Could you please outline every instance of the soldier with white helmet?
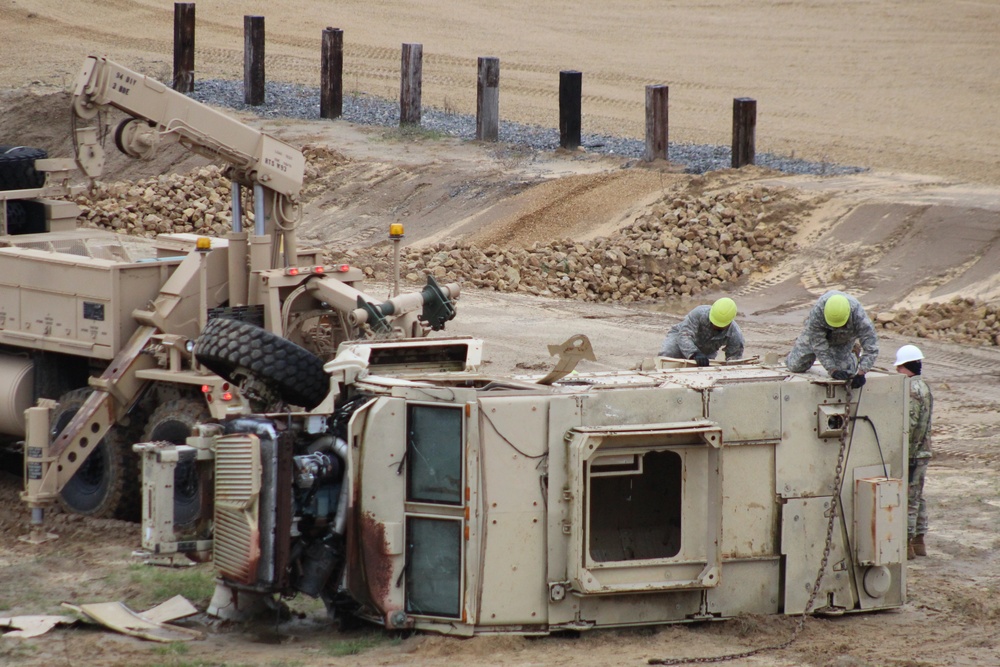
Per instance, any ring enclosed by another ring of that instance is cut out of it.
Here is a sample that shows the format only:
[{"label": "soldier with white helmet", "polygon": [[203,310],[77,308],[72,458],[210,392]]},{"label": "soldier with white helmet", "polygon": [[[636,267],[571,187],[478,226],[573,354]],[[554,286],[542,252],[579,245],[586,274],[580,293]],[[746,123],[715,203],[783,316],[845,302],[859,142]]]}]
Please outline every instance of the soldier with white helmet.
[{"label": "soldier with white helmet", "polygon": [[[858,300],[841,292],[833,290],[821,296],[805,319],[804,328],[786,359],[786,367],[793,372],[805,372],[818,360],[833,379],[851,382],[853,389],[865,384],[865,375],[874,365],[879,351],[877,336],[874,326]],[[860,360],[853,350],[856,341],[860,343],[861,351]]]},{"label": "soldier with white helmet", "polygon": [[682,321],[670,329],[661,346],[659,356],[695,360],[699,366],[708,366],[710,360],[716,357],[720,349],[725,348],[727,361],[743,358],[744,338],[738,325],[734,320],[737,313],[737,306],[731,298],[724,297],[715,301],[711,306],[701,305],[690,311]]},{"label": "soldier with white helmet", "polygon": [[895,366],[897,371],[909,377],[909,474],[908,497],[908,558],[912,559],[916,556],[926,556],[926,548],[924,538],[929,524],[923,490],[927,467],[931,458],[930,441],[931,418],[933,403],[933,397],[921,374],[924,356],[918,347],[909,344],[901,347],[896,353]]}]

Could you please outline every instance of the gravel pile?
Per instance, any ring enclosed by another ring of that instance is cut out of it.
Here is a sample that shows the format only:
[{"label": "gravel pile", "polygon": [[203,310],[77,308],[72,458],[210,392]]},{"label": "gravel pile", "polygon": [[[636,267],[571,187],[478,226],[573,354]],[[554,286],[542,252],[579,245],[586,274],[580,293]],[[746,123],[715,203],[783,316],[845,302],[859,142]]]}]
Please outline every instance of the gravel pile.
[{"label": "gravel pile", "polygon": [[[711,197],[685,196],[664,198],[631,225],[610,236],[583,242],[563,240],[535,244],[530,248],[503,248],[493,245],[483,248],[468,244],[448,245],[404,249],[401,254],[401,271],[407,280],[420,283],[425,272],[442,279],[459,280],[480,288],[504,292],[520,292],[598,302],[628,302],[692,295],[728,284],[779,261],[796,246],[790,239],[795,229],[781,209],[782,190],[754,184]],[[379,279],[390,277],[392,249],[385,246],[355,253],[356,263],[367,265],[366,274]]]},{"label": "gravel pile", "polygon": [[218,166],[208,166],[186,174],[171,174],[130,182],[100,183],[92,190],[78,195],[74,201],[83,209],[80,218],[81,226],[109,228],[120,233],[138,236],[153,237],[160,233],[192,232],[220,237],[229,231],[231,224],[231,183]]},{"label": "gravel pile", "polygon": [[1000,346],[1000,306],[988,304],[971,299],[957,297],[951,301],[944,303],[926,303],[916,310],[902,309],[892,311],[869,313],[877,326],[902,335],[968,344]]},{"label": "gravel pile", "polygon": [[[276,82],[266,82],[264,105],[252,106],[244,104],[243,81],[205,80],[197,82],[196,89],[190,96],[202,102],[244,111],[270,118],[284,117],[311,120],[320,120],[319,88]],[[684,166],[687,173],[699,174],[731,167],[731,149],[727,146],[671,143],[669,147],[670,161]],[[399,126],[399,102],[366,95],[344,96],[343,119],[359,124],[393,127]],[[559,146],[559,129],[501,121],[499,129],[499,141],[540,151],[555,151]],[[863,168],[808,161],[759,152],[756,156],[756,165],[788,173],[827,175],[863,172]],[[423,107],[421,115],[421,128],[463,139],[475,139],[476,120],[474,116]],[[583,147],[589,152],[638,159],[644,155],[645,140],[585,133],[581,138]]]}]

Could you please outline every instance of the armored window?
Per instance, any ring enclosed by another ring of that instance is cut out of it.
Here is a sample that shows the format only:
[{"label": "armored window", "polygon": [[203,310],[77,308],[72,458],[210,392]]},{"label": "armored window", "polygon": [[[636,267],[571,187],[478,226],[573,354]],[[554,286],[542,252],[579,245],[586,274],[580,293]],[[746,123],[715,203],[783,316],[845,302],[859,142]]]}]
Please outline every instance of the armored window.
[{"label": "armored window", "polygon": [[461,408],[411,404],[407,408],[407,499],[412,502],[421,502],[454,505],[462,505],[462,413]]},{"label": "armored window", "polygon": [[436,519],[420,517],[409,517],[406,524],[407,542],[406,611],[411,614],[457,618],[461,617],[461,548],[462,522],[458,520]]},{"label": "armored window", "polygon": [[645,453],[598,457],[589,464],[589,551],[594,562],[629,561],[675,557],[679,553],[681,545],[682,461],[677,453],[670,451],[650,451]]}]

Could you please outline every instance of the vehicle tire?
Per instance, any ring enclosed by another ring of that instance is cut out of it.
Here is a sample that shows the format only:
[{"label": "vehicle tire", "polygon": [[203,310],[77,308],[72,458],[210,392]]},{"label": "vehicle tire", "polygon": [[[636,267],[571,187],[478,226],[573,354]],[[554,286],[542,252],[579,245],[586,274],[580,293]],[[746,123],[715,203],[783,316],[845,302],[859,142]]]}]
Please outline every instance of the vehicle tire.
[{"label": "vehicle tire", "polygon": [[35,170],[35,160],[47,158],[47,152],[40,149],[21,146],[0,145],[0,190],[13,190],[39,188],[43,186],[45,181],[45,173]]},{"label": "vehicle tire", "polygon": [[[157,407],[148,420],[142,436],[142,442],[168,441],[176,445],[182,445],[193,432],[195,425],[210,420],[211,416],[203,400],[186,398],[170,401]],[[197,464],[193,461],[182,461],[176,467],[174,473],[174,528],[183,528],[195,523],[202,517],[203,482],[200,478]]]},{"label": "vehicle tire", "polygon": [[234,372],[241,369],[253,374],[254,378],[271,386],[285,402],[311,410],[319,404],[329,391],[330,381],[320,358],[292,342],[254,325],[236,320],[219,318],[210,320],[196,342],[194,352],[198,361],[211,371],[232,382]]},{"label": "vehicle tire", "polygon": [[46,232],[46,219],[44,206],[37,202],[31,201],[8,200],[6,204],[7,220],[7,235],[16,235]]},{"label": "vehicle tire", "polygon": [[[131,447],[135,439],[134,430],[116,425],[111,428],[60,492],[59,501],[63,508],[70,512],[97,518],[115,518],[135,521],[140,517],[139,498],[139,472],[138,459]],[[81,388],[67,393],[59,399],[59,406],[53,415],[51,438],[57,436],[82,406],[92,392],[90,388]]]}]

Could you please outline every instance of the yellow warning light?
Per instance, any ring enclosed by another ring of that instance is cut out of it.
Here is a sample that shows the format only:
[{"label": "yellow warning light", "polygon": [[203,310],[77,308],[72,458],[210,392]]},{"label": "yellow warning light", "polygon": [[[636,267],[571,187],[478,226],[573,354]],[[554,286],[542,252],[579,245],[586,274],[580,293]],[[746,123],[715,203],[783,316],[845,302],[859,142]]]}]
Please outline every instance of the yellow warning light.
[{"label": "yellow warning light", "polygon": [[390,229],[389,234],[391,238],[398,238],[404,236],[404,228],[402,223],[390,223]]},{"label": "yellow warning light", "polygon": [[196,248],[201,251],[205,251],[211,249],[211,239],[207,237],[197,237],[196,244]]}]

